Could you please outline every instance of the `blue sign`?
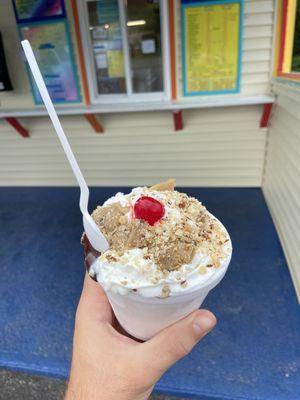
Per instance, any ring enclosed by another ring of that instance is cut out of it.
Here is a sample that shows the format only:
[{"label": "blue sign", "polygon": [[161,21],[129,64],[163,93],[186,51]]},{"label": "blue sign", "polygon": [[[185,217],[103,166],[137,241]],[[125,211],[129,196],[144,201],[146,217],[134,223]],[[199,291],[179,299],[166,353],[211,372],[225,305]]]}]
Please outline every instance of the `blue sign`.
[{"label": "blue sign", "polygon": [[[68,26],[66,20],[56,20],[58,21],[41,22],[37,23],[23,24],[19,27],[22,39],[27,39],[30,43],[34,52],[43,77],[51,98],[54,103],[69,103],[80,102],[81,98],[76,71]],[[43,104],[37,87],[35,83],[32,79],[31,73],[28,69],[28,73],[32,89],[34,99],[36,104]]]},{"label": "blue sign", "polygon": [[30,22],[60,18],[64,18],[66,14],[65,9],[64,0],[13,0],[13,4],[16,18],[18,23],[23,22]]}]

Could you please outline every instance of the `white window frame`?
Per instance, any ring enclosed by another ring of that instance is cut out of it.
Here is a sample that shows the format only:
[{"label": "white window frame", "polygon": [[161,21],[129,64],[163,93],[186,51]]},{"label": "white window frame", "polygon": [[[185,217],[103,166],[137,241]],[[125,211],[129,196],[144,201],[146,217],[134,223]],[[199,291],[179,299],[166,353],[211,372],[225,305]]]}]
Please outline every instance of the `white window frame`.
[{"label": "white window frame", "polygon": [[125,77],[127,93],[113,94],[99,94],[98,89],[92,44],[89,29],[89,25],[87,7],[87,3],[95,0],[77,0],[78,11],[80,28],[84,52],[85,61],[89,90],[92,104],[119,104],[131,102],[162,102],[169,101],[171,97],[170,68],[169,30],[168,6],[166,0],[159,0],[160,10],[161,38],[163,81],[164,91],[160,92],[133,93],[130,76],[131,72],[127,31],[126,20],[125,5],[123,0],[118,0],[120,21],[122,37],[124,60]]}]

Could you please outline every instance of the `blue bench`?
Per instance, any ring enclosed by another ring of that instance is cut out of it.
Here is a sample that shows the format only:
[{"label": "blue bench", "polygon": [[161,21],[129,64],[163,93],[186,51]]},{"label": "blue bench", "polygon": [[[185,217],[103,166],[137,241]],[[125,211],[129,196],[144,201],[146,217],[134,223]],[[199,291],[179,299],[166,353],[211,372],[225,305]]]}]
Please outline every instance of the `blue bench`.
[{"label": "blue bench", "polygon": [[[300,312],[284,256],[264,199],[260,189],[207,189],[192,188],[184,190],[201,200],[227,227],[232,237],[234,252],[232,263],[224,280],[207,298],[205,306],[218,316],[217,328],[197,346],[190,355],[173,367],[156,386],[157,392],[185,397],[193,397],[205,400],[211,399],[288,400],[300,400]],[[82,232],[81,217],[78,207],[79,190],[75,188],[0,188],[0,367],[63,378],[67,378],[70,360],[74,313],[81,289],[83,275],[82,250],[79,240]],[[91,192],[91,207],[96,205],[122,188],[94,188]]]}]

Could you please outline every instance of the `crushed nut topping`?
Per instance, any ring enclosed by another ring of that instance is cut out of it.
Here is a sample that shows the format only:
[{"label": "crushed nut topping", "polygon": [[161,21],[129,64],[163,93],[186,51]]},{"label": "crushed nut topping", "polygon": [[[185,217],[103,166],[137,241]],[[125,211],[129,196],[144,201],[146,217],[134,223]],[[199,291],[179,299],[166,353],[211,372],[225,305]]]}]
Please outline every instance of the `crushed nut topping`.
[{"label": "crushed nut topping", "polygon": [[200,266],[198,270],[199,274],[203,275],[206,274],[207,271],[205,266]]},{"label": "crushed nut topping", "polygon": [[133,204],[128,196],[128,206],[123,206],[118,202],[98,207],[91,215],[107,239],[114,257],[108,253],[109,261],[116,261],[115,257],[122,256],[127,250],[138,248],[143,250],[143,258],[154,262],[161,271],[171,271],[179,269],[182,265],[191,263],[196,252],[203,250],[204,253],[209,255],[211,259],[210,264],[206,265],[205,270],[200,267],[199,273],[204,274],[207,268],[220,266],[220,261],[224,256],[223,244],[228,241],[228,237],[219,224],[206,210],[204,206],[196,199],[174,190],[164,190],[169,184],[172,188],[173,182],[166,182],[159,187],[145,188],[145,194],[156,198],[164,204],[166,208],[171,210],[162,219],[152,226],[145,221],[134,218],[132,210]]},{"label": "crushed nut topping", "polygon": [[164,285],[162,289],[161,296],[159,297],[164,298],[166,298],[170,296],[170,292],[171,292],[169,287],[168,285]]}]

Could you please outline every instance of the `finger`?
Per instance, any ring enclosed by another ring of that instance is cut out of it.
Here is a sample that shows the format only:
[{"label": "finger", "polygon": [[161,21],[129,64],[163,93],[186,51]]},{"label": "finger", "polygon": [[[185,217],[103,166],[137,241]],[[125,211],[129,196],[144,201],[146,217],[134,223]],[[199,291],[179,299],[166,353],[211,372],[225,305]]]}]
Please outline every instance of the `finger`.
[{"label": "finger", "polygon": [[206,334],[212,330],[216,323],[216,318],[212,313],[206,310],[197,310],[185,318],[165,329],[147,342],[142,345],[144,348],[144,356],[154,368],[154,373],[157,373],[157,379],[172,365],[177,361],[187,355],[192,349]]},{"label": "finger", "polygon": [[106,295],[100,284],[91,279],[87,273],[85,275],[82,293],[81,296],[78,307],[77,314],[82,315],[93,318],[98,320],[105,321],[112,323],[112,316],[113,318],[112,310]]}]

